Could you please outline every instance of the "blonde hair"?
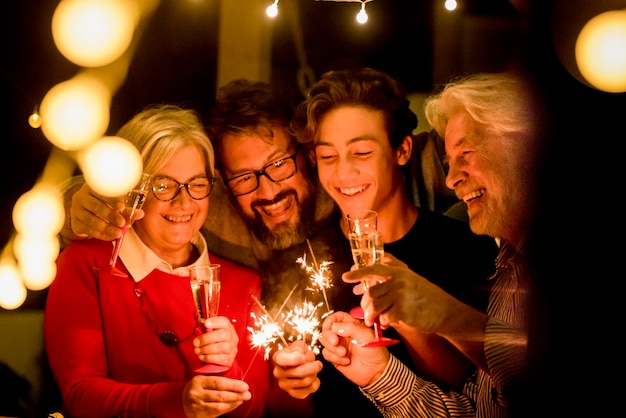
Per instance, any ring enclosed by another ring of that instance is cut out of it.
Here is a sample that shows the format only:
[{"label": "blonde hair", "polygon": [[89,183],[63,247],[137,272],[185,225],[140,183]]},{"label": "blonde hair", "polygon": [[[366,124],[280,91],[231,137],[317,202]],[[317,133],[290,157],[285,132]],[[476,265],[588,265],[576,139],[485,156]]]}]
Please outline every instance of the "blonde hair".
[{"label": "blonde hair", "polygon": [[424,105],[425,115],[430,125],[443,137],[450,117],[460,110],[464,110],[477,122],[486,126],[490,132],[503,135],[511,134],[536,135],[536,104],[533,97],[531,85],[522,77],[512,73],[478,73],[451,81],[438,93],[427,98]]},{"label": "blonde hair", "polygon": [[170,104],[163,105],[153,105],[144,109],[137,114],[118,130],[117,135],[132,142],[139,151],[144,165],[144,172],[152,174],[157,173],[176,152],[185,147],[191,145],[196,146],[203,156],[206,163],[206,173],[209,178],[214,177],[214,169],[215,159],[213,145],[209,139],[197,113],[193,110]]}]

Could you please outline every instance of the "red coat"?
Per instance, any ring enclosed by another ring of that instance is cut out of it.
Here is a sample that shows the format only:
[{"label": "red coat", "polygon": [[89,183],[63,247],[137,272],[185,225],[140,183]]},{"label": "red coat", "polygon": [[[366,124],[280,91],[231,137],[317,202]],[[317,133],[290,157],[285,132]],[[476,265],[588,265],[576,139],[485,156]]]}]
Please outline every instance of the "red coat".
[{"label": "red coat", "polygon": [[[52,370],[62,394],[66,411],[72,417],[150,416],[155,417],[185,417],[182,406],[182,389],[195,374],[193,370],[202,364],[195,352],[192,342],[197,333],[195,309],[188,278],[155,270],[137,284],[134,279],[115,276],[107,272],[111,243],[95,240],[74,242],[61,252],[57,260],[58,274],[49,289],[44,320],[45,345]],[[270,375],[268,363],[250,347],[247,327],[253,323],[250,313],[259,310],[251,295],[260,299],[260,276],[254,271],[211,255],[211,262],[221,264],[221,296],[219,314],[231,319],[239,337],[238,355],[233,366],[224,376],[240,379],[249,367],[245,379],[253,396],[228,416],[255,417],[265,414]],[[162,344],[156,333],[173,330],[183,341],[173,345]]]}]

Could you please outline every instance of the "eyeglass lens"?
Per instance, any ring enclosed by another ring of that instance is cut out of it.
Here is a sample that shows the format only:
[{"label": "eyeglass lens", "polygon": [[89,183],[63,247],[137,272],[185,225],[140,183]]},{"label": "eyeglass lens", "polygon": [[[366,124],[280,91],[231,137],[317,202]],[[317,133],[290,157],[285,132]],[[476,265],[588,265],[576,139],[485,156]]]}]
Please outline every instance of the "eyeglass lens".
[{"label": "eyeglass lens", "polygon": [[296,154],[293,155],[268,164],[262,169],[258,171],[246,173],[231,179],[227,183],[232,192],[237,196],[250,193],[258,188],[260,175],[264,175],[272,181],[277,182],[283,181],[293,176],[297,170],[297,166],[295,160]]},{"label": "eyeglass lens", "polygon": [[153,187],[153,192],[157,199],[164,201],[173,200],[180,192],[182,188],[186,189],[188,193],[193,199],[198,200],[206,198],[210,193],[212,188],[213,182],[205,177],[197,178],[188,183],[180,183],[173,179],[165,177],[159,177],[154,180]]}]

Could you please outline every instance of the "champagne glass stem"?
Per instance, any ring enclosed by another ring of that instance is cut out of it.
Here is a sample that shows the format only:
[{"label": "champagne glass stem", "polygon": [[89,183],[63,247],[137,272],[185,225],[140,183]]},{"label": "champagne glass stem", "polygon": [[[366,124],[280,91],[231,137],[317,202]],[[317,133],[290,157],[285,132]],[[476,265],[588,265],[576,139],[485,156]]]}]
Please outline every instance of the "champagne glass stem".
[{"label": "champagne glass stem", "polygon": [[378,317],[377,317],[374,322],[373,326],[375,333],[375,337],[377,340],[381,340],[383,336],[380,324]]},{"label": "champagne glass stem", "polygon": [[114,266],[116,263],[122,243],[123,240],[127,232],[130,227],[125,225],[122,229],[122,233],[121,237],[116,240],[110,262],[110,266]]}]

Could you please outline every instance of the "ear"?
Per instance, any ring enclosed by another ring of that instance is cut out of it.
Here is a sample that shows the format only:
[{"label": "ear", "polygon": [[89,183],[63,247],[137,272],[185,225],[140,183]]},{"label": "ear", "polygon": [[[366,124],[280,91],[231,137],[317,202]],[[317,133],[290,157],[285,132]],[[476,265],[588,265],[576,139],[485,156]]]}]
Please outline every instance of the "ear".
[{"label": "ear", "polygon": [[307,155],[311,165],[311,167],[315,168],[316,166],[316,156],[314,147],[307,147]]},{"label": "ear", "polygon": [[402,166],[406,165],[409,161],[411,157],[412,150],[413,144],[413,139],[411,135],[406,135],[403,139],[396,151],[398,165]]},{"label": "ear", "polygon": [[221,170],[216,167],[215,166],[214,173],[218,180],[217,181],[222,183],[223,185],[225,180],[225,179]]}]

